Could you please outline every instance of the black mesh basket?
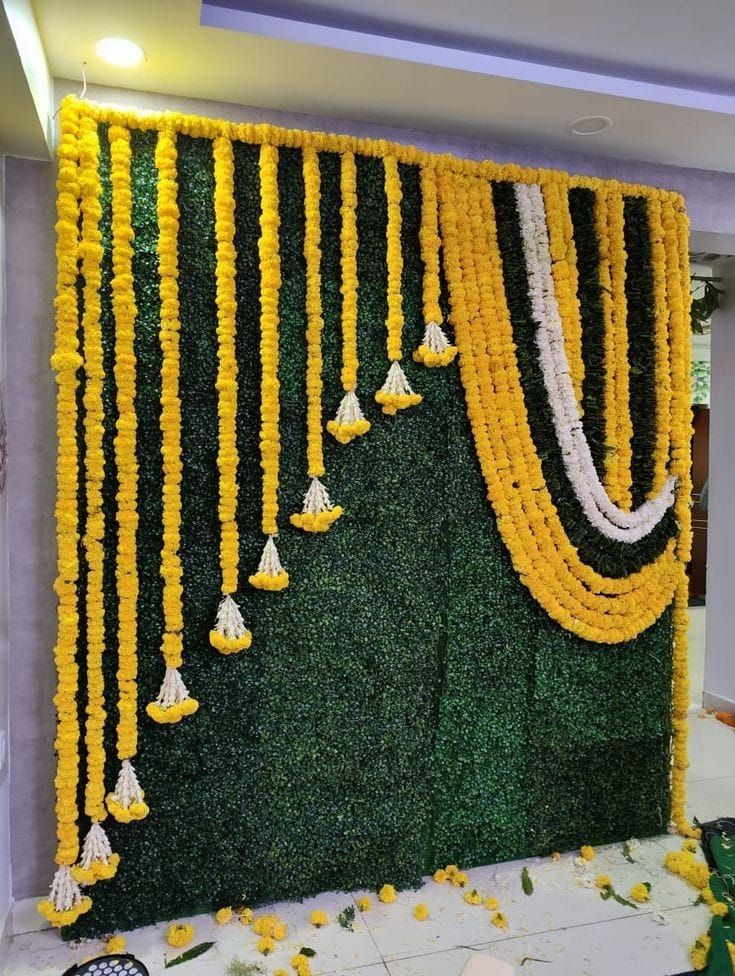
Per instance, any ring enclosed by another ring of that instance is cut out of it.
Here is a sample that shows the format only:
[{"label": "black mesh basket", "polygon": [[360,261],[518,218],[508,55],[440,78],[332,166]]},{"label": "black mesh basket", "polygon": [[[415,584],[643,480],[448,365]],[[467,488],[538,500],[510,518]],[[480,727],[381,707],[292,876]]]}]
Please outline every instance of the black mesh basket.
[{"label": "black mesh basket", "polygon": [[102,956],[83,963],[77,964],[66,970],[63,976],[149,976],[148,970],[145,965],[131,955],[122,953]]}]

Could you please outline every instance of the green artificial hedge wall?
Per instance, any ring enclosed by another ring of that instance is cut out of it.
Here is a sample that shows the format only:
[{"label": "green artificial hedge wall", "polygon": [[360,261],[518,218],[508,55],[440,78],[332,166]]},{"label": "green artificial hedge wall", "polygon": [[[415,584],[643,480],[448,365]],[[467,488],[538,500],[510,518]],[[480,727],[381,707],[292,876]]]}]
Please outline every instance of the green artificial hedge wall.
[{"label": "green artificial hedge wall", "polygon": [[[278,595],[242,586],[239,599],[254,636],[252,649],[228,658],[213,651],[207,640],[219,597],[215,267],[212,143],[179,136],[183,546],[185,622],[184,679],[201,708],[195,717],[173,726],[155,725],[140,711],[140,751],[135,763],[152,813],[138,824],[105,824],[122,861],[116,877],[93,888],[94,908],[71,929],[73,936],[97,934],[234,904],[301,898],[325,890],[418,885],[421,875],[450,861],[468,866],[660,832],[667,823],[672,624],[668,612],[640,638],[615,648],[586,643],[553,623],[518,580],[497,531],[473,447],[457,366],[428,371],[409,360],[422,335],[419,172],[402,165],[406,369],[424,404],[393,418],[382,416],[372,397],[385,378],[385,205],[382,161],[358,156],[360,394],[373,429],[346,447],[326,436],[326,486],[346,513],[327,535],[312,537],[287,525],[306,487],[303,196],[300,151],[281,150],[282,510],[279,550],[293,582]],[[155,133],[132,133],[137,324],[140,508],[139,686],[141,706],[155,698],[161,679],[161,491]],[[260,553],[259,388],[258,147],[235,143],[238,318],[241,579],[256,568]],[[340,399],[339,156],[321,154],[322,191],[325,421]],[[103,125],[104,236],[103,332],[106,351],[106,622],[109,648],[115,648],[114,531],[115,477],[112,434],[115,418],[112,349],[109,153]],[[106,658],[108,783],[115,775],[115,652]]]}]

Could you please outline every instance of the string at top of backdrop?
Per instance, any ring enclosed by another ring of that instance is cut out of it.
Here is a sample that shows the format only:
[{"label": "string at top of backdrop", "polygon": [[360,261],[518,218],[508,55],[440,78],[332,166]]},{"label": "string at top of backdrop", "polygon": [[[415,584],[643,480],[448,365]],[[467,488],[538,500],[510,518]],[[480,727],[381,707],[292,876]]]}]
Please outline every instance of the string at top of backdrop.
[{"label": "string at top of backdrop", "polygon": [[[233,142],[259,146],[259,226],[261,530],[265,539],[259,564],[246,578],[251,586],[276,593],[289,585],[287,541],[279,553],[281,433],[279,301],[282,287],[278,165],[282,148],[299,150],[304,192],[306,472],[308,483],[301,512],[290,514],[290,525],[311,533],[338,531],[342,508],[329,498],[323,443],[324,429],[343,445],[370,434],[371,424],[358,394],[360,340],[358,321],[359,198],[355,158],[368,155],[381,160],[386,211],[386,379],[373,398],[389,417],[420,406],[428,378],[404,369],[402,166],[420,170],[424,335],[412,360],[432,369],[458,362],[475,448],[498,527],[520,579],[556,624],[591,642],[621,645],[652,625],[674,600],[674,667],[672,820],[684,833],[692,830],[683,814],[686,755],[686,567],[691,546],[687,219],[678,193],[561,173],[439,156],[387,142],[166,114],[141,114],[66,99],[62,108],[58,195],[56,376],[58,388],[58,691],[57,872],[41,911],[55,925],[70,924],[92,904],[80,887],[113,876],[119,864],[102,825],[108,813],[124,824],[144,818],[149,810],[133,765],[137,747],[137,439],[136,390],[133,195],[131,188],[131,129],[155,131],[161,362],[160,429],[162,464],[162,681],[158,697],[144,709],[155,723],[177,723],[200,708],[183,681],[184,615],[181,556],[182,475],[179,289],[178,134],[212,141],[216,267],[220,596],[213,599],[212,648],[224,654],[243,652],[257,639],[257,619],[245,625],[239,538],[237,287]],[[102,258],[100,156],[102,140],[109,142],[112,193],[111,286],[115,324],[114,375],[116,394],[115,461],[117,472],[115,567],[118,605],[118,778],[105,802],[103,657],[116,651],[105,643],[100,578],[107,541],[102,508],[105,367],[99,333]],[[324,423],[321,180],[320,158],[339,153],[342,397],[333,420]],[[85,700],[86,816],[90,825],[80,856],[77,797],[80,773],[78,701]],[[80,567],[77,546],[82,501],[85,590],[86,689],[79,687]],[[640,282],[625,250],[643,243],[650,256],[650,282]],[[649,359],[648,377],[630,367],[636,341]],[[454,344],[448,337],[441,303],[446,281]],[[633,424],[641,402],[649,405],[647,426]],[[83,449],[77,443],[77,415],[81,414]]]}]

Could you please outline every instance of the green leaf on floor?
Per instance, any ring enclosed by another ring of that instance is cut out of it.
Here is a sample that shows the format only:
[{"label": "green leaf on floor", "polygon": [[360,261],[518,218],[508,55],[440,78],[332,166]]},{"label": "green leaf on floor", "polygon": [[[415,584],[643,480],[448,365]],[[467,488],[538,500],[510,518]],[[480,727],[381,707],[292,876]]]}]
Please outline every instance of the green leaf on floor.
[{"label": "green leaf on floor", "polygon": [[352,932],[355,919],[355,907],[352,905],[348,906],[339,914],[337,919],[341,927],[351,932]]},{"label": "green leaf on floor", "polygon": [[521,878],[522,888],[525,895],[529,896],[533,894],[534,888],[533,882],[527,867],[523,867]]},{"label": "green leaf on floor", "polygon": [[612,885],[607,885],[601,890],[600,895],[603,900],[608,900],[612,897],[618,904],[638,910],[639,906],[619,895],[614,889]]},{"label": "green leaf on floor", "polygon": [[299,951],[301,955],[303,955],[309,958],[316,956],[316,952],[313,948],[307,947],[302,947]]},{"label": "green leaf on floor", "polygon": [[170,960],[166,960],[164,968],[169,968],[187,962],[200,956],[209,950],[216,943],[212,942],[204,942],[195,946],[178,956]]}]

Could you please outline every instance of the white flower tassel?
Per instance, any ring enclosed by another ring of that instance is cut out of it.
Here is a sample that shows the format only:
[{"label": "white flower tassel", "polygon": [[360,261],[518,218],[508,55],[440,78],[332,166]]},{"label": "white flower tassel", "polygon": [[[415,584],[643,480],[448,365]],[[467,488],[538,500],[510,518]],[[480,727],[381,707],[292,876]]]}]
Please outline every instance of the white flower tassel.
[{"label": "white flower tassel", "polygon": [[106,833],[99,822],[94,821],[91,826],[83,845],[81,859],[71,870],[73,878],[80,883],[89,886],[100,880],[108,880],[115,875],[120,860],[119,855],[113,853]]},{"label": "white flower tassel", "polygon": [[70,925],[91,908],[92,902],[90,897],[82,895],[79,883],[73,879],[70,867],[62,864],[55,873],[50,890],[49,898],[39,902],[38,910],[55,928]]},{"label": "white flower tassel", "polygon": [[435,322],[429,322],[426,326],[423,341],[413,355],[415,361],[432,368],[446,365],[454,360],[457,353],[457,347],[450,344],[441,326]]},{"label": "white flower tassel", "polygon": [[343,512],[342,507],[333,505],[325,487],[317,477],[312,477],[310,485],[304,497],[302,513],[291,516],[290,521],[295,526],[309,532],[324,532],[328,530],[331,524],[339,518]]},{"label": "white flower tassel", "polygon": [[167,667],[165,675],[156,701],[148,704],[146,708],[147,714],[155,721],[162,724],[169,724],[178,722],[185,716],[193,714],[198,710],[199,703],[191,697],[177,668]]},{"label": "white flower tassel", "polygon": [[340,443],[345,444],[366,433],[370,428],[370,422],[365,418],[355,391],[350,389],[344,396],[338,408],[335,419],[327,422],[327,429]]},{"label": "white flower tassel", "polygon": [[274,537],[270,535],[265,544],[257,572],[249,577],[250,584],[256,588],[271,591],[277,591],[285,589],[289,582],[289,575],[283,567],[275,544]]},{"label": "white flower tassel", "polygon": [[215,626],[210,632],[210,644],[223,654],[231,654],[250,647],[252,640],[252,635],[245,625],[240,609],[231,595],[226,594],[220,602],[217,612]]},{"label": "white flower tassel", "polygon": [[391,365],[385,381],[382,387],[375,395],[375,399],[382,407],[383,413],[390,415],[395,415],[397,411],[421,403],[422,396],[413,392],[403,370],[398,361],[394,361]]},{"label": "white flower tassel", "polygon": [[140,786],[136,773],[130,761],[126,758],[121,765],[114,791],[107,796],[106,801],[107,808],[110,813],[118,822],[125,823],[142,819],[149,814],[149,807],[144,801],[144,792]]}]

